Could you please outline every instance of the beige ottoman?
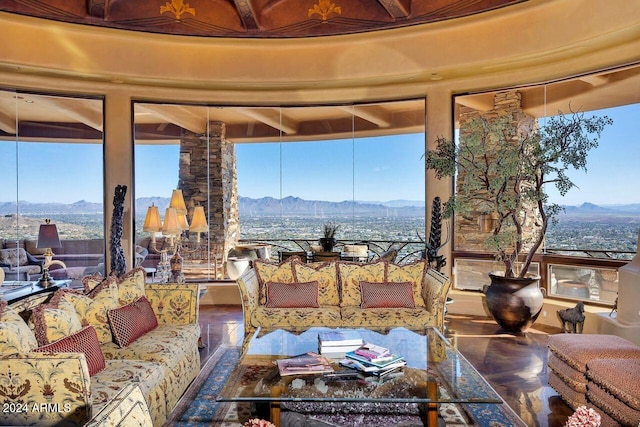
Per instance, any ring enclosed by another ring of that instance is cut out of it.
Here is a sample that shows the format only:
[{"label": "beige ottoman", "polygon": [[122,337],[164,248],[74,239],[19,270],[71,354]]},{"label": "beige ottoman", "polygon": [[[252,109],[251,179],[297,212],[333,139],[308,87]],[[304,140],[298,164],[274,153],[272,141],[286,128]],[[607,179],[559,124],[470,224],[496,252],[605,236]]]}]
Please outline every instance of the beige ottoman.
[{"label": "beige ottoman", "polygon": [[587,392],[588,401],[624,426],[630,426],[637,427],[640,423],[640,359],[598,359],[587,363],[587,375],[588,379]]},{"label": "beige ottoman", "polygon": [[620,337],[612,335],[588,334],[557,334],[549,337],[548,344],[549,352],[548,365],[550,370],[549,375],[549,385],[555,389],[568,405],[574,409],[587,403],[586,395],[588,379],[586,375],[588,362],[598,359],[640,359],[640,347]]}]

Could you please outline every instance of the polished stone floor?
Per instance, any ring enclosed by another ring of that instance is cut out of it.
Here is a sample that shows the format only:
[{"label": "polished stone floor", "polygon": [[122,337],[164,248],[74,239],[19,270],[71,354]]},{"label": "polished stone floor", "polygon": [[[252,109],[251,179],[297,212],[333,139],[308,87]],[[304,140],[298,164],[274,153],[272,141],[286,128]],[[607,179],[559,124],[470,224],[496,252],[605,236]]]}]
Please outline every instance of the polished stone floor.
[{"label": "polished stone floor", "polygon": [[[549,334],[561,333],[560,329],[543,326],[535,326],[524,335],[518,336],[501,333],[495,322],[490,319],[456,315],[447,315],[444,333],[474,367],[479,371],[510,406],[530,426],[562,427],[572,411],[547,384],[547,339]],[[217,306],[202,306],[200,310],[200,319],[203,341],[206,347],[201,352],[201,363],[205,362],[218,345],[239,345],[243,336],[242,311],[240,306]]]}]

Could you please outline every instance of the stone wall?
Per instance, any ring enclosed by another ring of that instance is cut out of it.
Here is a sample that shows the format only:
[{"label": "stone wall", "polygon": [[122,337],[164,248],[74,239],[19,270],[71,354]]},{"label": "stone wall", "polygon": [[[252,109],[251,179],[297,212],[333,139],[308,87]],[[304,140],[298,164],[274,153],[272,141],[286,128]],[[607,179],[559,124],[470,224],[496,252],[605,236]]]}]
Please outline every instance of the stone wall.
[{"label": "stone wall", "polygon": [[[537,124],[535,118],[527,114],[522,110],[520,93],[516,91],[497,92],[494,97],[494,106],[490,111],[482,112],[461,105],[459,111],[460,135],[463,139],[465,132],[465,125],[475,118],[480,117],[489,120],[504,116],[510,116],[515,124],[535,127]],[[461,251],[476,251],[485,252],[489,250],[483,245],[489,235],[485,232],[481,232],[478,220],[481,212],[473,211],[466,215],[456,215],[455,222],[455,229],[454,249]],[[525,233],[525,240],[535,232],[534,223],[536,215],[529,215],[530,220],[527,225]],[[456,184],[458,188],[464,183],[464,175],[460,174]],[[534,206],[529,209],[534,213]]]},{"label": "stone wall", "polygon": [[222,278],[226,256],[230,249],[234,247],[239,238],[239,216],[236,171],[235,148],[234,144],[226,140],[225,134],[226,130],[225,124],[221,122],[210,122],[209,134],[197,134],[186,130],[182,131],[181,140],[179,177],[178,188],[182,189],[185,200],[188,208],[197,205],[203,206],[209,222],[209,232],[212,249],[212,255],[217,260],[216,277]]}]

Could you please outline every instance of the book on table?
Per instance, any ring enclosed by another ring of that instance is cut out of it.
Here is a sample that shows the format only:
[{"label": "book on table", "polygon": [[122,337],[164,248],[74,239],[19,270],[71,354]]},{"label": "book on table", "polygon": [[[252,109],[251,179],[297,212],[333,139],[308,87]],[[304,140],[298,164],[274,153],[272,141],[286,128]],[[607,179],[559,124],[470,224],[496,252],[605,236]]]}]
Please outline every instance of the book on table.
[{"label": "book on table", "polygon": [[357,370],[365,374],[379,376],[383,376],[391,372],[394,372],[399,370],[406,365],[406,361],[401,357],[398,356],[396,359],[382,366],[377,366],[364,361],[351,358],[348,357],[340,361],[340,365],[352,369]]},{"label": "book on table", "polygon": [[361,346],[363,343],[363,339],[357,331],[345,329],[347,330],[334,330],[322,331],[318,333],[319,347],[342,346]]},{"label": "book on table", "polygon": [[281,376],[294,375],[304,375],[330,373],[335,371],[330,364],[326,357],[312,352],[288,358],[275,360]]},{"label": "book on table", "polygon": [[351,352],[348,352],[347,356],[352,355],[357,356],[360,360],[364,360],[370,363],[381,363],[389,361],[394,359],[398,355],[393,355],[389,349],[375,344],[369,343],[365,343],[359,347]]}]

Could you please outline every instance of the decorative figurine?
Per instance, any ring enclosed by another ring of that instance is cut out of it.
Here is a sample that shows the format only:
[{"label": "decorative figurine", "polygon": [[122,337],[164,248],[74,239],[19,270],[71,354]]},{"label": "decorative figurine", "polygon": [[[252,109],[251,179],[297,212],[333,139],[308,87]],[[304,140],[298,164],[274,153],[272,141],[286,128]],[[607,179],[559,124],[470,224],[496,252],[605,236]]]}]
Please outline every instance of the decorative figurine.
[{"label": "decorative figurine", "polygon": [[585,319],[584,310],[584,302],[578,302],[575,307],[566,309],[558,310],[557,312],[562,324],[563,332],[568,333],[582,333]]},{"label": "decorative figurine", "polygon": [[110,275],[121,276],[125,274],[127,268],[125,255],[122,245],[123,225],[124,203],[127,187],[124,185],[116,185],[113,203],[114,209],[112,219],[110,234],[111,268]]}]

